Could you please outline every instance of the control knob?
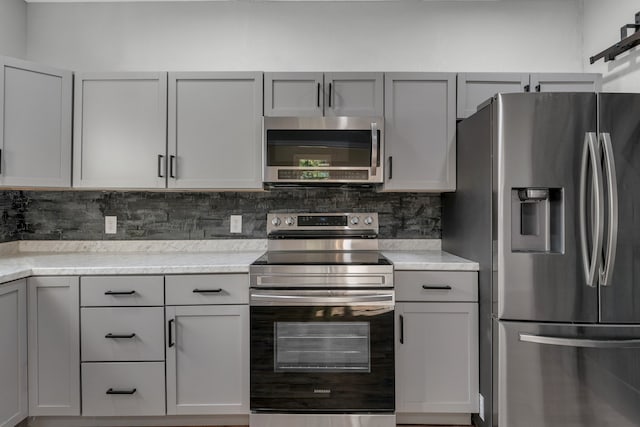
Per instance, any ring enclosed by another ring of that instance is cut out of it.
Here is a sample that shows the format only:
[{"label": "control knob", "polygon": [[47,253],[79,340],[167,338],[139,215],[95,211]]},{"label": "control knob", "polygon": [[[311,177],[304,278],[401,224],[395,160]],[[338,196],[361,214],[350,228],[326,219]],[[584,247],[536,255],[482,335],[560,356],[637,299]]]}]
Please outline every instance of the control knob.
[{"label": "control knob", "polygon": [[276,227],[280,225],[281,223],[281,221],[279,217],[274,217],[276,218],[273,218],[271,222],[273,226],[277,226]]},{"label": "control knob", "polygon": [[356,225],[358,224],[360,220],[358,216],[353,216],[355,217],[352,217],[350,221],[352,225]]},{"label": "control knob", "polygon": [[373,218],[371,216],[367,216],[364,220],[364,223],[367,225],[371,225],[373,222]]},{"label": "control knob", "polygon": [[287,217],[285,220],[285,224],[289,226],[290,226],[294,225],[295,221],[293,217]]}]

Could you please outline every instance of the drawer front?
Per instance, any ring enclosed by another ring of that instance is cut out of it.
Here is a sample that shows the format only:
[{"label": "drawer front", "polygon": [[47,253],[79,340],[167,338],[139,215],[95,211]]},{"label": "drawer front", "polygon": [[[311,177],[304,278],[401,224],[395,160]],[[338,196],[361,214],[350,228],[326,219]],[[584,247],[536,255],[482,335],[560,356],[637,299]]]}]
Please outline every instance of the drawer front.
[{"label": "drawer front", "polygon": [[426,271],[397,271],[393,274],[395,279],[396,301],[430,301],[439,302],[444,301],[467,302],[474,302],[478,300],[477,277],[477,272]]},{"label": "drawer front", "polygon": [[82,361],[155,361],[164,360],[164,307],[147,307],[143,308],[129,307],[119,307],[115,308],[81,308],[81,351]]},{"label": "drawer front", "polygon": [[164,291],[163,286],[164,280],[163,276],[90,276],[88,277],[81,277],[81,306],[87,307],[96,306],[160,306],[164,304]]},{"label": "drawer front", "polygon": [[249,296],[249,278],[248,274],[208,274],[204,275],[182,275],[166,276],[166,305],[200,305],[223,304],[248,304]]},{"label": "drawer front", "polygon": [[165,415],[165,375],[163,362],[149,362],[145,363],[82,363],[82,416],[142,416]]}]

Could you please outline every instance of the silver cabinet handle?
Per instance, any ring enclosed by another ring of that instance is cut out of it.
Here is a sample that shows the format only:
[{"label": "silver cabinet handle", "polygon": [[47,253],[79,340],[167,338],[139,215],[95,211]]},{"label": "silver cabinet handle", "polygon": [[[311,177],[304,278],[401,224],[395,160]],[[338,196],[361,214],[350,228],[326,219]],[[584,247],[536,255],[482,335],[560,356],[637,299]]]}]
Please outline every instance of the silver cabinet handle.
[{"label": "silver cabinet handle", "polygon": [[609,196],[608,201],[608,217],[607,240],[606,251],[604,263],[600,276],[600,284],[603,286],[610,286],[611,273],[615,264],[618,228],[618,202],[617,181],[615,163],[611,138],[610,133],[600,133],[600,139],[604,154],[604,165],[607,191]]},{"label": "silver cabinet handle", "polygon": [[546,336],[521,333],[519,333],[519,341],[547,345],[552,345],[569,347],[588,348],[600,348],[604,349],[611,348],[640,348],[640,339],[588,339],[565,337]]},{"label": "silver cabinet handle", "polygon": [[[581,241],[582,257],[587,286],[593,287],[597,286],[597,275],[600,266],[602,249],[604,228],[603,221],[604,214],[603,193],[603,184],[602,171],[598,159],[598,141],[595,133],[589,131],[585,136],[582,158],[581,170],[579,204],[580,237]],[[589,164],[589,160],[591,164],[592,174],[592,189],[593,203],[595,203],[594,217],[592,223],[592,239],[593,245],[590,258],[589,255],[587,233],[587,171]]]},{"label": "silver cabinet handle", "polygon": [[376,122],[372,122],[371,125],[372,153],[371,151],[371,176],[375,176],[377,173],[378,155],[379,157],[378,127]]}]

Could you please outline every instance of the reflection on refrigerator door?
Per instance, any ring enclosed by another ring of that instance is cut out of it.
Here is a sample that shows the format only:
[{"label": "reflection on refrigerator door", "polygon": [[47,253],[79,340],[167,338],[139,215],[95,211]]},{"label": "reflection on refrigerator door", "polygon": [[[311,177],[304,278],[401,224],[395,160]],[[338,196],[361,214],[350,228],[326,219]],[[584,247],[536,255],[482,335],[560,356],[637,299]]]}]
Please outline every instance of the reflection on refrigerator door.
[{"label": "reflection on refrigerator door", "polygon": [[502,362],[499,366],[499,388],[500,426],[518,427],[635,427],[640,424],[640,327],[605,327],[596,325],[584,326],[496,321],[499,335],[499,357]]}]

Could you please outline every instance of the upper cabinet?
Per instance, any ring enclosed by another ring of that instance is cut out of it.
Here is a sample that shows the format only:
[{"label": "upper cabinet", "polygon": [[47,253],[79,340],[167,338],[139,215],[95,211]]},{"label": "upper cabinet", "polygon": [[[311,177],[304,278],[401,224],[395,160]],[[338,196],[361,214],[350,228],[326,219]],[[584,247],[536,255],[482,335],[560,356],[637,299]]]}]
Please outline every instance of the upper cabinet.
[{"label": "upper cabinet", "polygon": [[454,191],[456,186],[455,103],[455,73],[385,73],[385,134],[386,172],[384,191],[426,191],[435,192]]},{"label": "upper cabinet", "polygon": [[72,96],[72,73],[11,58],[0,57],[0,185],[15,187],[69,187],[71,183],[71,118]]},{"label": "upper cabinet", "polygon": [[596,92],[601,90],[602,74],[592,73],[538,73],[534,74],[524,73],[459,73],[457,84],[457,117],[461,119],[468,117],[477,111],[478,106],[497,93],[548,92]]},{"label": "upper cabinet", "polygon": [[74,142],[73,183],[75,187],[143,188],[164,188],[166,180],[166,140],[167,74],[163,73],[136,72],[132,73],[77,73],[75,81]]},{"label": "upper cabinet", "polygon": [[382,116],[384,103],[383,98],[384,73],[362,73],[352,72],[330,73],[296,72],[294,73],[265,73],[264,110],[265,116]]},{"label": "upper cabinet", "polygon": [[261,159],[262,151],[262,111],[263,77],[261,72],[235,72],[231,73],[169,73],[168,136],[168,154],[169,168],[167,186],[173,188],[258,189],[262,189]]}]

